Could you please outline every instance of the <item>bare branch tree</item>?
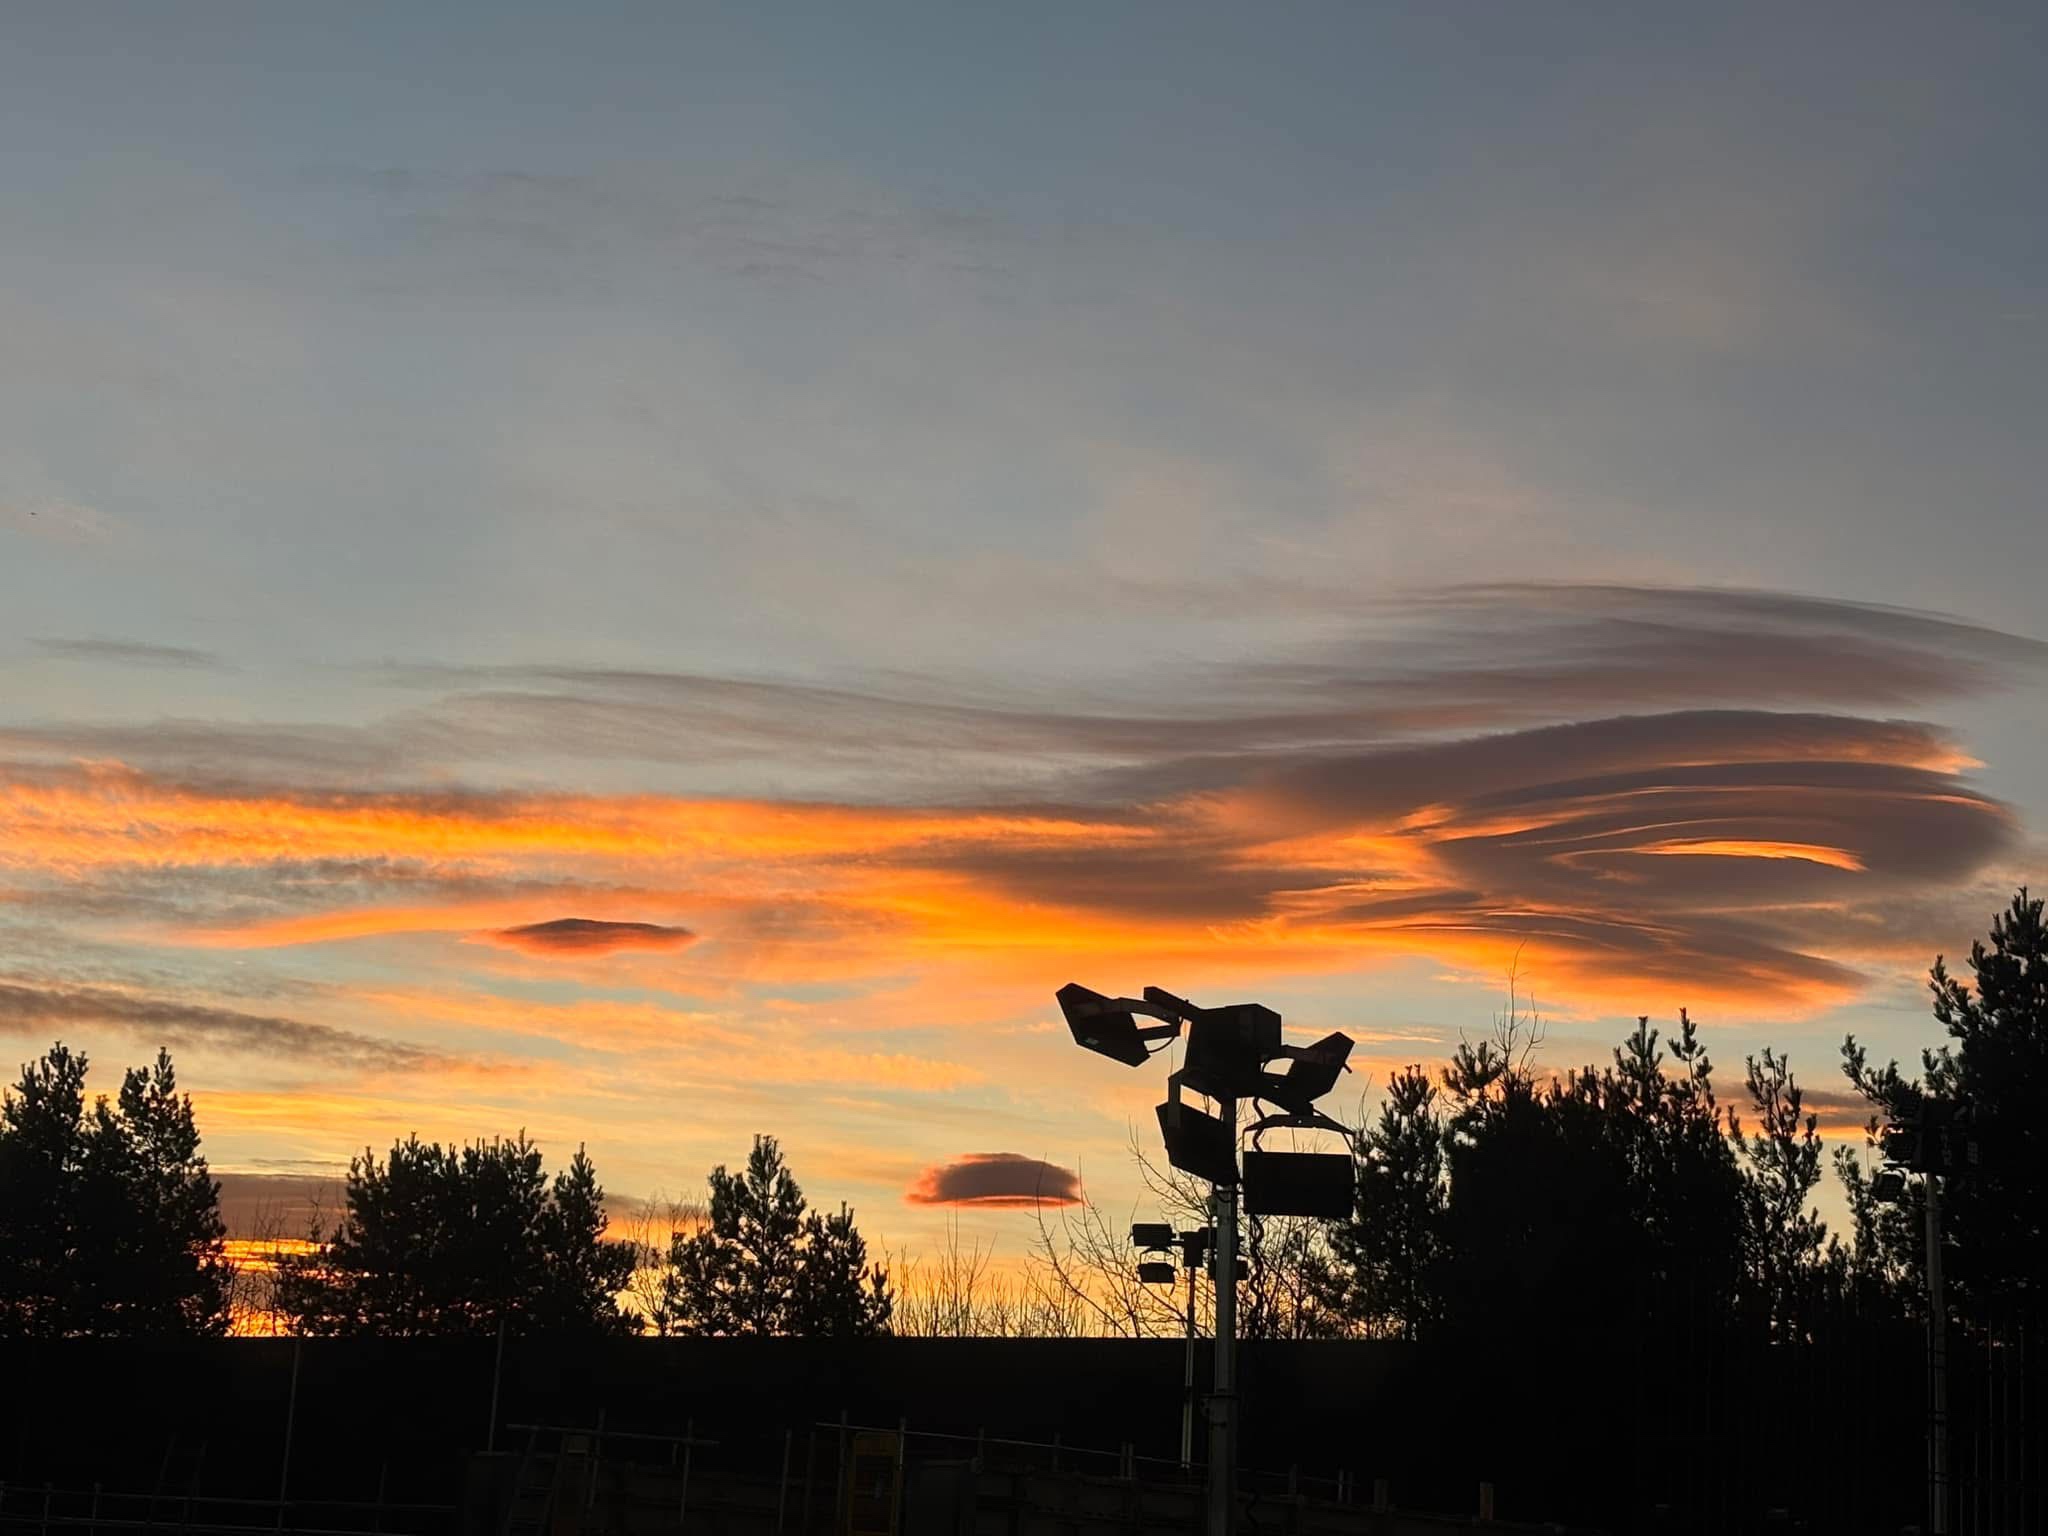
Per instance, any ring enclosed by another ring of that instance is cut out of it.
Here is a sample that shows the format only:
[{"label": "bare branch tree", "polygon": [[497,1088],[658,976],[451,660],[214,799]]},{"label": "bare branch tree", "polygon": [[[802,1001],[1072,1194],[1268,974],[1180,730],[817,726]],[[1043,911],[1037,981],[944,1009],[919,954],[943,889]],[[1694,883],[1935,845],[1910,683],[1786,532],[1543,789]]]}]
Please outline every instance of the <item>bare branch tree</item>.
[{"label": "bare branch tree", "polygon": [[1079,1202],[1058,1207],[1058,1217],[1048,1220],[1043,1203],[1035,1210],[1037,1230],[1027,1271],[1041,1321],[1079,1322],[1074,1332],[1119,1337],[1155,1337],[1179,1334],[1185,1325],[1172,1288],[1149,1285],[1138,1278],[1139,1255],[1129,1242],[1127,1229],[1121,1229],[1083,1190]]},{"label": "bare branch tree", "polygon": [[[963,1244],[957,1214],[946,1224],[944,1244],[932,1258],[903,1255],[891,1256],[891,1269],[899,1287],[893,1325],[897,1334],[926,1337],[1022,1337],[1044,1333],[1035,1296],[1027,1280],[1005,1275],[994,1267],[994,1247],[975,1240]],[[1067,1331],[1063,1319],[1049,1320],[1061,1332]]]},{"label": "bare branch tree", "polygon": [[622,1300],[642,1319],[644,1330],[660,1335],[672,1331],[669,1301],[672,1295],[673,1250],[676,1237],[696,1231],[705,1224],[708,1215],[702,1203],[675,1198],[663,1191],[635,1203],[624,1219],[614,1224],[615,1234],[632,1245],[636,1262]]}]

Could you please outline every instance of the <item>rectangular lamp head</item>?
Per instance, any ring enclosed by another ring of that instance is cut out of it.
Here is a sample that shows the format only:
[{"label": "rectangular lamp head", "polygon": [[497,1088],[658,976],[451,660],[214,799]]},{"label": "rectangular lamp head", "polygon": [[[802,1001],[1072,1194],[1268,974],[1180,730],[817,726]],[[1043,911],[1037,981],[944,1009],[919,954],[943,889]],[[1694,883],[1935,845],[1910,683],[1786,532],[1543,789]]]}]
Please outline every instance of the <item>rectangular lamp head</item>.
[{"label": "rectangular lamp head", "polygon": [[1291,1050],[1288,1069],[1284,1074],[1266,1073],[1258,1096],[1298,1114],[1309,1112],[1315,1100],[1332,1091],[1345,1067],[1355,1042],[1342,1032],[1334,1032],[1309,1046]]},{"label": "rectangular lamp head", "polygon": [[1175,1232],[1169,1223],[1136,1223],[1130,1228],[1130,1235],[1133,1246],[1146,1251],[1167,1251],[1175,1245]]},{"label": "rectangular lamp head", "polygon": [[1886,1126],[1881,1135],[1882,1154],[1886,1161],[1917,1171],[1925,1168],[1923,1138],[1917,1129],[1896,1125]]},{"label": "rectangular lamp head", "polygon": [[1133,1014],[1113,1000],[1073,982],[1057,990],[1056,998],[1076,1042],[1085,1048],[1134,1067],[1145,1065],[1148,1053]]},{"label": "rectangular lamp head", "polygon": [[1220,1119],[1182,1102],[1171,1101],[1157,1105],[1157,1114],[1170,1165],[1214,1184],[1236,1183],[1236,1130]]},{"label": "rectangular lamp head", "polygon": [[1340,1219],[1351,1215],[1355,1196],[1353,1159],[1348,1154],[1282,1152],[1253,1149],[1244,1152],[1244,1206],[1249,1214],[1316,1217]]},{"label": "rectangular lamp head", "polygon": [[1182,1080],[1188,1088],[1212,1098],[1248,1098],[1260,1090],[1262,1063],[1280,1053],[1282,1016],[1261,1004],[1247,1003],[1202,1010],[1190,1021]]},{"label": "rectangular lamp head", "polygon": [[1147,1261],[1139,1264],[1137,1272],[1140,1281],[1147,1284],[1173,1284],[1177,1275],[1174,1263],[1163,1261]]}]

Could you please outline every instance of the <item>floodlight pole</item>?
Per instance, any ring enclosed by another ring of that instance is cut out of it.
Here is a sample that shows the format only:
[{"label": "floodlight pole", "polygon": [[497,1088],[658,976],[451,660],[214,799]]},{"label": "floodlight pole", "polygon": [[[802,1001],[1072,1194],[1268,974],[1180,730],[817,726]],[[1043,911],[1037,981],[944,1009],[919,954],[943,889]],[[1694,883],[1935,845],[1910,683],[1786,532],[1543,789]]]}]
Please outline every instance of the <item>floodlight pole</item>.
[{"label": "floodlight pole", "polygon": [[1926,1269],[1929,1297],[1929,1362],[1930,1386],[1929,1447],[1929,1526],[1932,1536],[1944,1536],[1948,1529],[1948,1430],[1946,1396],[1946,1351],[1939,1194],[1940,1174],[1930,1170],[1923,1178],[1925,1217]]},{"label": "floodlight pole", "polygon": [[1193,1262],[1185,1266],[1187,1291],[1185,1318],[1186,1347],[1184,1369],[1182,1428],[1180,1450],[1180,1467],[1184,1475],[1192,1468],[1194,1410],[1196,1399],[1195,1373],[1197,1324],[1197,1271]]},{"label": "floodlight pole", "polygon": [[[1212,1249],[1215,1302],[1215,1364],[1209,1407],[1209,1470],[1207,1496],[1207,1536],[1232,1536],[1234,1521],[1234,1476],[1236,1429],[1235,1312],[1238,1184],[1235,1179],[1212,1184],[1215,1236]],[[1216,1100],[1218,1115],[1230,1129],[1233,1145],[1237,1134],[1238,1102],[1234,1097]]]}]

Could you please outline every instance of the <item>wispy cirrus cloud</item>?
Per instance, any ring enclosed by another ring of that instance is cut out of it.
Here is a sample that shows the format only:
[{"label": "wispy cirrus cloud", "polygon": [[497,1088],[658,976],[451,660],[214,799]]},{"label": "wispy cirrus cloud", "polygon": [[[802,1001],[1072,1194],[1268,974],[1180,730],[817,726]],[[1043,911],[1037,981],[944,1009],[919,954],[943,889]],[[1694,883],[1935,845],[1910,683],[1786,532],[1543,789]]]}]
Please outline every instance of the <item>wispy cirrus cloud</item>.
[{"label": "wispy cirrus cloud", "polygon": [[226,664],[214,653],[200,649],[133,640],[88,637],[84,638],[38,638],[32,643],[43,654],[58,658],[120,665],[205,670],[221,670]]},{"label": "wispy cirrus cloud", "polygon": [[329,1065],[397,1071],[446,1066],[451,1059],[438,1051],[295,1019],[250,1014],[205,1004],[102,986],[45,985],[0,980],[0,1032],[28,1037],[83,1025],[109,1026],[154,1045],[204,1048],[257,1057],[317,1060]]},{"label": "wispy cirrus cloud", "polygon": [[[895,675],[832,681],[562,665],[379,666],[371,678],[433,700],[356,725],[164,719],[133,724],[0,725],[0,751],[28,762],[97,757],[191,781],[312,787],[444,783],[453,770],[478,783],[533,757],[668,769],[733,787],[769,772],[810,796],[880,802],[1023,795],[1118,799],[1127,789],[1118,772],[1156,773],[1163,762],[1370,747],[1623,713],[1730,708],[1885,712],[1985,693],[2048,667],[2048,645],[1940,615],[1771,592],[1530,583],[1434,589],[1367,603],[1345,590],[1291,586],[1273,602],[1320,622],[1327,637],[1277,654],[1133,679],[1106,672],[1085,695],[1071,687]],[[1154,598],[1164,613],[1186,598],[1165,587]]]}]

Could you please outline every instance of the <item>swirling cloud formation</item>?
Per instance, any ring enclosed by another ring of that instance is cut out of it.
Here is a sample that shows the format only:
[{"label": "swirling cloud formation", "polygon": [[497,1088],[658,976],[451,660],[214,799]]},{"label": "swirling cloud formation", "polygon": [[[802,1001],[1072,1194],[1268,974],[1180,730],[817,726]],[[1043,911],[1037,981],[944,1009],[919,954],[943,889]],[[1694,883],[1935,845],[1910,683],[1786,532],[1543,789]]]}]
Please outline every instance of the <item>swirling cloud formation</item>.
[{"label": "swirling cloud formation", "polygon": [[[935,1096],[1024,1092],[1009,1035],[1043,1013],[1052,986],[1088,968],[1169,975],[1206,986],[1334,976],[1397,957],[1488,980],[1517,963],[1557,999],[1632,1015],[1654,999],[1785,1016],[1827,1008],[1923,960],[2019,843],[2017,816],[1974,782],[1971,755],[1944,725],[1911,717],[2039,673],[2043,647],[1952,620],[1771,594],[1530,587],[1424,594],[1358,617],[1331,598],[1331,637],[1314,648],[1167,679],[1077,708],[994,688],[978,699],[902,677],[886,688],[551,667],[420,670],[380,676],[398,690],[438,689],[434,704],[354,724],[272,727],[193,720],[0,728],[0,919],[12,958],[0,1002],[15,1033],[91,1024],[211,1048],[253,1074],[262,1059],[443,1087],[437,1114],[526,1081],[495,1058],[541,1060],[601,1113],[692,1084],[699,1116],[727,1105],[736,1128],[778,1124],[795,1083],[881,1129],[912,1094],[936,1137]],[[933,1164],[914,1187],[939,1202],[1022,1175],[1005,1163]],[[543,763],[563,780],[612,788],[536,789]],[[775,763],[782,794],[746,792]],[[265,1126],[291,1112],[264,1098]]]}]

